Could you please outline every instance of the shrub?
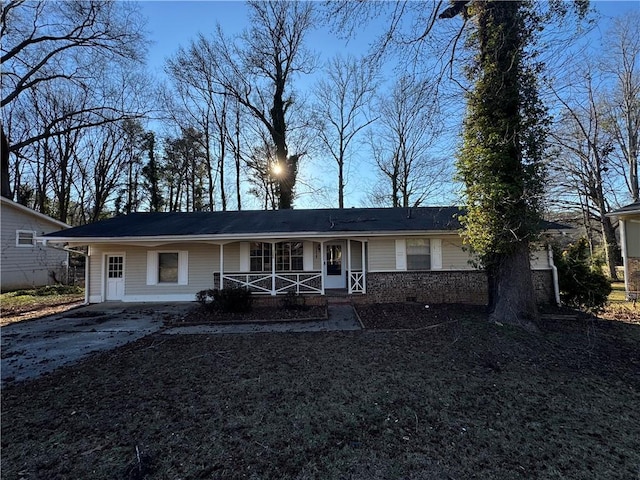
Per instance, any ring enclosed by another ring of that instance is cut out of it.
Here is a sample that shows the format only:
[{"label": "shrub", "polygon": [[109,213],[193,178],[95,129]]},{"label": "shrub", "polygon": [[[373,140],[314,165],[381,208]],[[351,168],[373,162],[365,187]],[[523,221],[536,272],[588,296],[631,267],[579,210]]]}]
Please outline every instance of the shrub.
[{"label": "shrub", "polygon": [[202,290],[196,293],[196,301],[206,308],[213,308],[215,300],[215,297],[217,290],[211,289],[205,289],[207,290]]},{"label": "shrub", "polygon": [[226,288],[221,290],[213,289],[202,290],[196,294],[196,300],[206,308],[214,310],[219,309],[225,312],[247,312],[251,310],[252,304],[251,292],[247,289],[243,288]]},{"label": "shrub", "polygon": [[588,244],[586,238],[581,238],[575,243],[570,245],[562,252],[558,247],[554,248],[554,261],[558,270],[560,292],[563,303],[571,307],[580,309],[588,312],[597,313],[603,309],[607,302],[608,296],[612,290],[611,283],[601,271],[603,270],[590,262]]},{"label": "shrub", "polygon": [[83,293],[83,289],[81,287],[73,285],[67,285],[58,284],[54,285],[51,285],[39,287],[35,289],[34,294],[36,296],[66,295],[75,294],[79,294]]}]

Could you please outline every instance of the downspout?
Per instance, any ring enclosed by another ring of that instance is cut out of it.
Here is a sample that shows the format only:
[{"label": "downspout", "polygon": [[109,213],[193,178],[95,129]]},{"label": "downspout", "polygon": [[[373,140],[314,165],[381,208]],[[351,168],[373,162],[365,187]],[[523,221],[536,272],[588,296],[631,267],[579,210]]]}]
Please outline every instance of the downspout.
[{"label": "downspout", "polygon": [[561,304],[559,286],[558,273],[557,268],[554,263],[553,256],[553,250],[551,246],[552,245],[548,245],[548,259],[552,272],[553,286],[556,305],[560,308]]}]

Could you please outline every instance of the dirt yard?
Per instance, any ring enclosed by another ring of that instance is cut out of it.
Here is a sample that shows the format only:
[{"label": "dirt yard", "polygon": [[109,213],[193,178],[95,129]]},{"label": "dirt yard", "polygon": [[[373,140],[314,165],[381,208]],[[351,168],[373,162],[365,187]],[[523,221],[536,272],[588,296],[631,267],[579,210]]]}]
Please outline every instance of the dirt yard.
[{"label": "dirt yard", "polygon": [[590,320],[544,320],[537,335],[489,324],[479,309],[389,305],[358,311],[369,330],[348,333],[173,336],[155,335],[31,382],[7,386],[2,391],[2,477],[7,479],[68,478],[117,479],[412,479],[634,479],[640,471],[640,326],[622,322]]}]

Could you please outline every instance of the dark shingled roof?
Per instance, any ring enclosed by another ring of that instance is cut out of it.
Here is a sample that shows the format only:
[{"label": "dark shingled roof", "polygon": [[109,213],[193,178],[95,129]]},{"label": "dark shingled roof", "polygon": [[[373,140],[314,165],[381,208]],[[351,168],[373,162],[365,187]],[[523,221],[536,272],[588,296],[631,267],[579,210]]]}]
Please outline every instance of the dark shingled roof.
[{"label": "dark shingled roof", "polygon": [[461,228],[456,216],[462,211],[457,207],[421,207],[417,208],[368,208],[253,211],[197,212],[182,213],[178,212],[134,213],[113,218],[47,235],[44,237],[85,238],[102,238],[206,235],[227,236],[247,234],[289,234],[309,232],[315,233],[421,231],[454,231]]},{"label": "dark shingled roof", "polygon": [[608,214],[610,216],[616,216],[628,214],[635,214],[640,213],[640,202],[635,202],[628,205],[622,207],[616,210],[615,210]]},{"label": "dark shingled roof", "polygon": [[[462,228],[456,216],[465,212],[462,208],[452,206],[443,207],[325,209],[254,211],[133,213],[49,234],[43,237],[83,239],[100,238],[174,236],[203,236],[232,237],[236,235],[266,235],[314,233],[319,234],[331,234],[442,231],[455,231]],[[544,229],[559,229],[567,227],[555,223],[545,222]]]}]

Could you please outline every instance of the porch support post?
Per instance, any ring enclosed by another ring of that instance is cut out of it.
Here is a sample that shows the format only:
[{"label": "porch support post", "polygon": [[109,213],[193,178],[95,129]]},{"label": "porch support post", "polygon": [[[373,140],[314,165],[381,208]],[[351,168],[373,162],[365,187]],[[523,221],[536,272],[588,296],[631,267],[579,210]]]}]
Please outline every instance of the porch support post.
[{"label": "porch support post", "polygon": [[347,271],[347,275],[348,293],[350,294],[354,293],[352,291],[351,270],[352,272],[351,251],[351,240],[347,238],[347,257],[348,255],[347,264],[348,269]]},{"label": "porch support post", "polygon": [[625,299],[629,302],[631,299],[631,295],[630,288],[631,286],[629,281],[630,275],[629,263],[628,258],[627,245],[626,224],[624,218],[619,218],[619,224],[620,228],[619,230],[621,242],[621,253],[623,261],[623,268],[625,291]]},{"label": "porch support post", "polygon": [[325,263],[326,259],[325,254],[325,248],[324,241],[320,241],[321,251],[320,257],[321,265],[321,295],[325,296],[325,275],[326,267]]},{"label": "porch support post", "polygon": [[366,240],[362,240],[361,254],[362,258],[362,293],[366,295],[366,253],[365,255]]},{"label": "porch support post", "polygon": [[219,260],[220,266],[220,282],[219,287],[221,291],[223,289],[223,285],[224,265],[224,253],[223,255],[224,248],[224,244],[221,243],[220,246],[220,262]]},{"label": "porch support post", "polygon": [[277,255],[276,248],[276,244],[275,242],[271,242],[272,258],[272,284],[271,295],[274,296],[276,295],[276,253]]}]

